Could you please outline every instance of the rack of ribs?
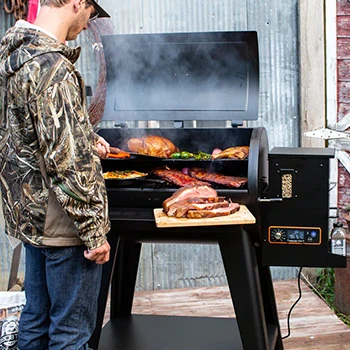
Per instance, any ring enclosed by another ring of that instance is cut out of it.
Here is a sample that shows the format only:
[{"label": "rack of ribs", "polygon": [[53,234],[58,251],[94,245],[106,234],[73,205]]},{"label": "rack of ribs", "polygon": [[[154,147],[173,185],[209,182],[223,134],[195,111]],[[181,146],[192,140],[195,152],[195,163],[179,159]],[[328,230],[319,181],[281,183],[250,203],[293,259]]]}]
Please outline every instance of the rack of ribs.
[{"label": "rack of ribs", "polygon": [[208,171],[202,168],[191,168],[188,170],[188,174],[192,177],[199,180],[204,181],[210,182],[223,185],[229,187],[235,188],[239,188],[246,184],[248,181],[247,177],[228,176],[213,172]]},{"label": "rack of ribs", "polygon": [[166,167],[164,168],[158,168],[154,170],[153,169],[153,174],[180,187],[191,185],[192,186],[196,186],[205,185],[209,186],[211,185],[207,182],[201,181],[183,173],[180,170],[172,169]]}]

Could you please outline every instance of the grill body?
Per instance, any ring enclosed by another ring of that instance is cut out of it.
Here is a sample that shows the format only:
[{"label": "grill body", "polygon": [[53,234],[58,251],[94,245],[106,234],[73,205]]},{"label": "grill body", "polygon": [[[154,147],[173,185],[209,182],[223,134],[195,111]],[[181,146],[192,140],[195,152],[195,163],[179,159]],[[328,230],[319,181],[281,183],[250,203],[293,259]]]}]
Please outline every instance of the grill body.
[{"label": "grill body", "polygon": [[[248,207],[256,219],[256,224],[173,228],[156,228],[152,209],[161,207],[164,200],[172,195],[179,187],[169,184],[165,185],[155,181],[134,181],[126,185],[106,180],[112,229],[108,236],[111,247],[111,261],[104,266],[100,295],[97,327],[89,345],[96,350],[101,336],[102,344],[99,349],[110,348],[112,343],[115,348],[148,350],[163,349],[182,350],[186,348],[206,350],[213,349],[284,350],[282,341],[269,266],[345,266],[347,259],[329,253],[327,236],[329,159],[333,155],[324,151],[303,151],[299,149],[278,149],[270,152],[265,128],[241,128],[242,121],[257,119],[259,100],[259,60],[257,34],[253,32],[214,32],[210,33],[185,33],[106,36],[102,38],[107,64],[107,93],[105,110],[99,132],[112,146],[126,149],[128,138],[154,135],[166,137],[182,150],[193,152],[200,151],[211,153],[214,148],[224,149],[235,146],[250,146],[248,159],[204,161],[134,157],[125,160],[107,159],[102,161],[103,170],[136,170],[152,174],[153,169],[166,166],[175,169],[200,167],[226,175],[248,177],[248,185],[238,189],[215,186],[219,194]],[[217,329],[214,333],[212,324],[188,318],[188,329],[199,329],[199,334],[211,334],[210,342],[200,343],[179,332],[183,320],[170,324],[165,318],[139,318],[131,314],[133,298],[141,247],[144,242],[213,243],[219,244],[237,320],[230,320],[229,327],[224,321],[216,322]],[[102,336],[101,328],[110,285],[111,289],[111,321]],[[159,341],[159,334],[165,334],[175,326],[178,335]],[[145,127],[155,123],[158,127]]]}]

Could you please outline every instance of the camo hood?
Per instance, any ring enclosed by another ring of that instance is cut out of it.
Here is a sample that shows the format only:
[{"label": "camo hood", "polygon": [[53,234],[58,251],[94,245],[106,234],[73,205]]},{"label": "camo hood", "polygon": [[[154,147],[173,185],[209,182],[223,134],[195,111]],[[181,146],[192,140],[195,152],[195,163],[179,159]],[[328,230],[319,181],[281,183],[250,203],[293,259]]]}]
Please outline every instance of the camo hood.
[{"label": "camo hood", "polygon": [[80,54],[81,48],[71,48],[61,43],[48,35],[38,30],[19,27],[11,27],[1,41],[0,52],[0,78],[6,76],[11,76],[20,69],[27,63],[35,58],[44,54],[54,52],[62,54],[65,57],[73,64],[78,60]]},{"label": "camo hood", "polygon": [[106,192],[99,158],[95,143],[96,137],[88,117],[84,84],[81,76],[74,65],[80,54],[80,48],[70,48],[43,31],[26,27],[16,26],[9,29],[0,43],[0,182],[6,233],[35,245],[63,246],[84,244],[91,250],[105,243],[109,225]]}]

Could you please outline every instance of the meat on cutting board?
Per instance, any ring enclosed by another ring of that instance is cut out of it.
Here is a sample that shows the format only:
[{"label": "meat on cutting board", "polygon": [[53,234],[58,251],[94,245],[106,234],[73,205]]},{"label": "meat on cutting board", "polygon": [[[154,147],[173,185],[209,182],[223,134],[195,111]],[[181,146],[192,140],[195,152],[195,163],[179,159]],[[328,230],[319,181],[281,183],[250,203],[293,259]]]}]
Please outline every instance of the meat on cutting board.
[{"label": "meat on cutting board", "polygon": [[222,216],[226,216],[232,214],[236,212],[240,209],[240,205],[237,203],[231,203],[226,207],[209,210],[189,210],[186,215],[186,217],[191,219],[210,218]]},{"label": "meat on cutting board", "polygon": [[164,212],[166,213],[168,212],[171,205],[182,200],[188,199],[191,198],[204,198],[217,197],[218,195],[216,190],[209,186],[205,185],[200,185],[198,186],[185,186],[180,188],[176,191],[173,194],[173,195],[165,200],[162,205]]},{"label": "meat on cutting board", "polygon": [[207,198],[190,198],[186,199],[176,202],[170,206],[166,214],[171,217],[178,217],[176,218],[186,217],[186,215],[189,210],[210,210],[229,206],[230,202],[223,197],[211,197]]},{"label": "meat on cutting board", "polygon": [[229,215],[238,211],[241,206],[237,203],[232,203],[231,200],[221,196],[218,196],[217,191],[209,186],[187,186],[179,189],[170,197],[163,202],[163,211],[169,216],[178,218],[182,218],[184,217],[192,219],[206,218],[210,218]]}]

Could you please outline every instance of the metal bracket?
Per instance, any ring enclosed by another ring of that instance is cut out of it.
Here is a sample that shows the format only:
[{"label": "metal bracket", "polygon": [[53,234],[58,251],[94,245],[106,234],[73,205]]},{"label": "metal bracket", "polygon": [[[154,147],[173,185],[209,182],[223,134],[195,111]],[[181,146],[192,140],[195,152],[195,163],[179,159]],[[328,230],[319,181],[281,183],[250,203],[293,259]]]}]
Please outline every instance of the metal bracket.
[{"label": "metal bracket", "polygon": [[179,129],[184,127],[184,122],[181,120],[174,120],[173,124],[174,128]]},{"label": "metal bracket", "polygon": [[123,123],[114,124],[114,127],[119,128],[127,128],[127,124],[124,122],[125,123],[121,122]]},{"label": "metal bracket", "polygon": [[306,132],[302,135],[309,137],[320,138],[327,140],[334,139],[350,139],[350,133],[343,132],[329,129],[327,128],[323,128],[314,131]]},{"label": "metal bracket", "polygon": [[231,127],[235,128],[238,127],[243,126],[243,122],[241,121],[237,121],[233,120],[232,122],[231,120]]}]

